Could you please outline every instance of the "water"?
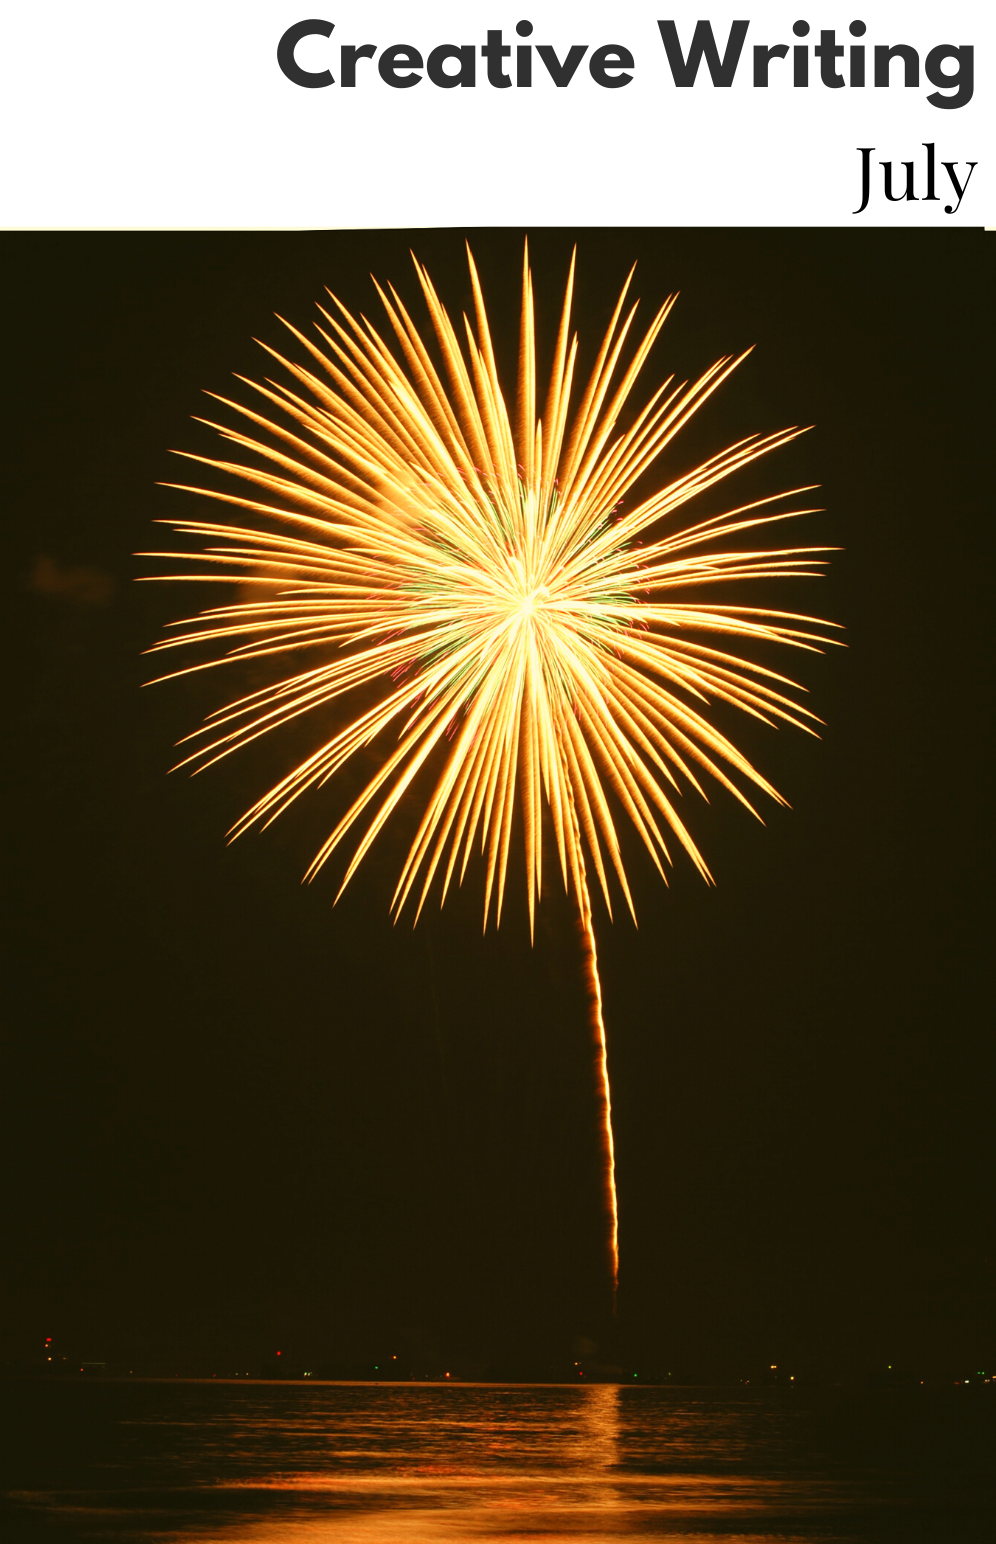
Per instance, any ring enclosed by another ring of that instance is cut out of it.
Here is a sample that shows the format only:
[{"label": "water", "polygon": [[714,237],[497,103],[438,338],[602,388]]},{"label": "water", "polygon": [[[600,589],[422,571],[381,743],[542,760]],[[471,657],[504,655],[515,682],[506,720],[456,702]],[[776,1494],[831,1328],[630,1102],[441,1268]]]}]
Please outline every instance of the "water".
[{"label": "water", "polygon": [[9,1383],[0,1390],[6,1417],[0,1469],[5,1544],[57,1544],[61,1540],[168,1541],[192,1544],[491,1544],[495,1541],[721,1541],[725,1544],[791,1544],[795,1541],[928,1541],[946,1544],[996,1538],[993,1464],[996,1405],[990,1389],[786,1390],[714,1390],[594,1386],[379,1385],[81,1381],[77,1383]]}]

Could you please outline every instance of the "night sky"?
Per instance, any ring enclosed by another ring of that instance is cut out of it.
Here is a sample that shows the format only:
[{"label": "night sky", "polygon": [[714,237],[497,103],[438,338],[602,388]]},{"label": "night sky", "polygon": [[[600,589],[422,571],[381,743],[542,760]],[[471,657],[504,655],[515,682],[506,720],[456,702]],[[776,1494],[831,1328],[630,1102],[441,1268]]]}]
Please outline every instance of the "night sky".
[{"label": "night sky", "polygon": [[[790,660],[827,727],[820,740],[737,721],[738,741],[792,803],[757,823],[723,793],[682,804],[718,882],[712,890],[679,858],[667,889],[630,843],[639,928],[596,909],[614,1098],[623,1255],[618,1326],[608,1327],[588,1035],[571,908],[551,885],[532,950],[517,878],[501,931],[482,937],[480,873],[417,927],[390,924],[387,903],[411,833],[410,810],[384,835],[335,909],[336,866],[308,889],[299,879],[339,807],[340,791],[227,848],[224,832],[293,753],[315,742],[317,723],[197,778],[168,774],[175,741],[224,697],[226,678],[139,689],[157,671],[141,651],[202,595],[133,581],[154,566],[132,555],[171,540],[151,521],[197,507],[156,482],[188,475],[169,447],[210,451],[201,389],[231,390],[230,373],[267,370],[253,336],[283,347],[275,311],[305,327],[325,285],[375,318],[371,270],[417,303],[409,245],[455,308],[469,303],[461,232],[6,235],[6,616],[9,948],[2,1076],[2,1358],[33,1357],[46,1335],[71,1354],[146,1371],[254,1371],[277,1351],[306,1366],[399,1350],[429,1370],[540,1366],[590,1337],[604,1357],[687,1376],[742,1376],[776,1361],[817,1377],[860,1376],[889,1362],[924,1377],[993,1359],[993,1089],[988,961],[988,617],[992,571],[981,479],[992,406],[982,232],[535,231],[530,235],[543,335],[547,341],[574,236],[579,245],[578,325],[590,351],[633,259],[644,309],[682,291],[645,378],[698,373],[720,354],[759,347],[675,445],[668,476],[745,434],[811,422],[816,429],[727,486],[728,503],[814,481],[828,512],[798,525],[804,539],[839,546],[828,578],[753,594],[845,623],[848,649]],[[521,232],[471,232],[505,367],[514,361]]]}]

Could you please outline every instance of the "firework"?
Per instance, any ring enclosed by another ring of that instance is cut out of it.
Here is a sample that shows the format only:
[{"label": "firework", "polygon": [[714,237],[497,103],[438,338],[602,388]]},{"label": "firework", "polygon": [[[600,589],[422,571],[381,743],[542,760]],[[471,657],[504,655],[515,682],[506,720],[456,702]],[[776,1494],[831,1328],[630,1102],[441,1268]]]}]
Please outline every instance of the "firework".
[{"label": "firework", "polygon": [[[811,617],[703,598],[709,587],[817,572],[818,548],[756,548],[758,529],[811,510],[793,506],[803,487],[688,524],[679,515],[692,499],[801,432],[795,429],[740,440],[627,508],[622,501],[744,356],[721,358],[692,383],[665,380],[634,410],[633,391],[675,298],[670,296],[640,336],[626,281],[588,377],[578,380],[578,340],[571,335],[572,261],[543,402],[539,398],[532,278],[524,260],[515,411],[505,403],[478,273],[468,253],[475,314],[458,329],[420,264],[415,265],[432,328],[423,336],[394,288],[377,286],[393,340],[333,299],[311,339],[289,326],[306,364],[272,354],[291,384],[245,382],[254,405],[218,398],[240,426],[212,425],[238,452],[237,460],[190,457],[240,481],[238,491],[188,488],[242,512],[221,522],[179,519],[174,529],[198,540],[187,571],[161,577],[241,586],[230,601],[176,625],[160,650],[208,646],[209,657],[171,675],[274,655],[294,659],[272,684],[234,699],[208,717],[183,764],[203,768],[308,713],[335,731],[249,808],[231,834],[268,824],[303,794],[326,784],[356,754],[371,747],[379,768],[327,836],[306,874],[313,878],[351,833],[356,837],[339,893],[413,783],[422,814],[392,897],[395,915],[410,903],[416,919],[435,883],[441,902],[478,847],[484,855],[484,921],[501,918],[513,831],[520,828],[530,929],[551,858],[577,903],[584,944],[600,1101],[604,1184],[613,1290],[618,1272],[618,1223],[608,1067],[589,886],[589,864],[611,917],[614,884],[634,909],[615,823],[621,814],[631,821],[662,878],[676,843],[708,881],[709,871],[675,804],[681,790],[713,778],[752,811],[749,789],[785,801],[709,718],[711,704],[727,704],[766,722],[811,729],[815,717],[795,701],[793,682],[740,652],[745,642],[813,649],[822,640]],[[299,669],[300,650],[315,650],[311,668]]]}]

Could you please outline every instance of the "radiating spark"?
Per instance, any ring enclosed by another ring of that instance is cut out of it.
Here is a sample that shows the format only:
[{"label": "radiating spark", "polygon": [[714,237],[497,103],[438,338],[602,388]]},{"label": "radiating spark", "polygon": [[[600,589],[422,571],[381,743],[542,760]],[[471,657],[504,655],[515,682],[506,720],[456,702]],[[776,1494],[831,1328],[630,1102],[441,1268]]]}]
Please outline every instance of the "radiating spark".
[{"label": "radiating spark", "polygon": [[[501,917],[518,803],[530,929],[542,888],[544,845],[553,849],[565,886],[579,905],[596,1054],[612,1283],[618,1270],[618,1222],[606,1047],[587,871],[588,858],[611,916],[611,874],[634,911],[615,821],[624,812],[663,878],[674,840],[708,881],[706,864],[675,805],[682,781],[704,794],[702,773],[716,780],[754,812],[742,783],[785,801],[709,718],[713,702],[735,707],[764,722],[808,729],[817,720],[791,696],[795,683],[735,650],[743,642],[813,649],[826,640],[806,616],[698,598],[706,587],[818,572],[821,548],[752,546],[761,528],[813,511],[787,503],[811,489],[798,488],[685,525],[676,518],[689,501],[802,432],[796,428],[740,440],[625,509],[622,500],[746,355],[722,357],[691,384],[667,379],[632,413],[632,391],[676,297],[669,297],[636,343],[628,277],[586,382],[577,388],[578,341],[570,329],[574,275],[572,259],[542,411],[539,407],[532,277],[524,260],[515,412],[505,405],[478,273],[468,253],[475,317],[454,325],[423,267],[415,266],[432,325],[424,338],[394,288],[377,286],[396,345],[333,298],[312,340],[286,324],[311,361],[307,367],[268,350],[294,384],[245,382],[258,406],[219,399],[245,426],[212,425],[238,451],[236,460],[189,457],[251,485],[253,493],[189,489],[243,511],[242,522],[180,519],[174,527],[204,544],[182,556],[196,567],[165,577],[245,586],[234,599],[182,624],[158,649],[208,645],[212,653],[192,671],[272,655],[294,656],[282,677],[210,714],[184,764],[203,768],[309,712],[335,721],[334,733],[244,812],[231,834],[268,823],[308,790],[321,787],[366,747],[375,747],[380,767],[333,828],[306,873],[312,879],[358,824],[359,836],[339,889],[343,889],[409,787],[421,789],[422,815],[392,898],[396,916],[411,898],[417,918],[435,880],[442,901],[478,846],[484,855],[484,920]],[[310,669],[296,662],[302,649],[318,651]],[[338,701],[363,692],[362,709]]]}]

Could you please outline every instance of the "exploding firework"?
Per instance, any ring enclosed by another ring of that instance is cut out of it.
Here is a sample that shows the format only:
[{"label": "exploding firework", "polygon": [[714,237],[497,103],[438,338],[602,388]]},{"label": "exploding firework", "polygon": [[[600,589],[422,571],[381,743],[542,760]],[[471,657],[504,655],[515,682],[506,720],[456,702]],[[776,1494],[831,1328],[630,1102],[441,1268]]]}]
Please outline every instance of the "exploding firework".
[{"label": "exploding firework", "polygon": [[577,386],[578,341],[571,334],[573,261],[540,413],[531,269],[524,260],[515,413],[505,403],[478,273],[468,253],[475,311],[459,332],[421,265],[415,266],[432,325],[424,337],[393,287],[377,287],[395,343],[333,299],[312,339],[289,327],[309,365],[273,356],[294,384],[250,383],[255,407],[220,398],[244,428],[211,425],[241,453],[238,460],[190,457],[250,485],[251,492],[187,489],[242,510],[238,523],[183,519],[172,524],[204,545],[182,557],[194,567],[166,578],[241,585],[233,600],[181,623],[158,649],[210,646],[196,670],[314,648],[318,660],[216,710],[190,740],[197,746],[183,764],[204,768],[306,713],[331,721],[334,732],[244,813],[231,834],[267,823],[369,746],[379,768],[330,833],[306,872],[311,879],[358,827],[340,893],[415,779],[425,791],[422,814],[392,898],[396,915],[410,900],[416,919],[436,880],[441,903],[478,846],[484,855],[484,920],[501,917],[514,826],[521,828],[530,929],[541,892],[545,845],[577,905],[584,946],[599,1099],[605,1205],[613,1292],[618,1273],[618,1219],[607,1055],[589,885],[589,864],[611,917],[613,875],[629,910],[634,909],[615,823],[621,811],[631,821],[662,878],[676,842],[707,881],[710,873],[675,804],[683,784],[702,793],[706,775],[752,810],[745,788],[785,801],[709,718],[710,704],[726,703],[766,722],[811,727],[815,717],[794,700],[792,681],[735,650],[745,642],[813,649],[822,639],[808,616],[699,598],[707,587],[816,572],[819,548],[754,548],[758,528],[812,511],[792,506],[802,487],[689,524],[678,517],[689,501],[802,431],[795,429],[740,440],[626,509],[622,500],[745,355],[720,359],[691,384],[667,379],[634,412],[633,389],[676,297],[670,297],[638,338],[627,279],[587,380]]}]

